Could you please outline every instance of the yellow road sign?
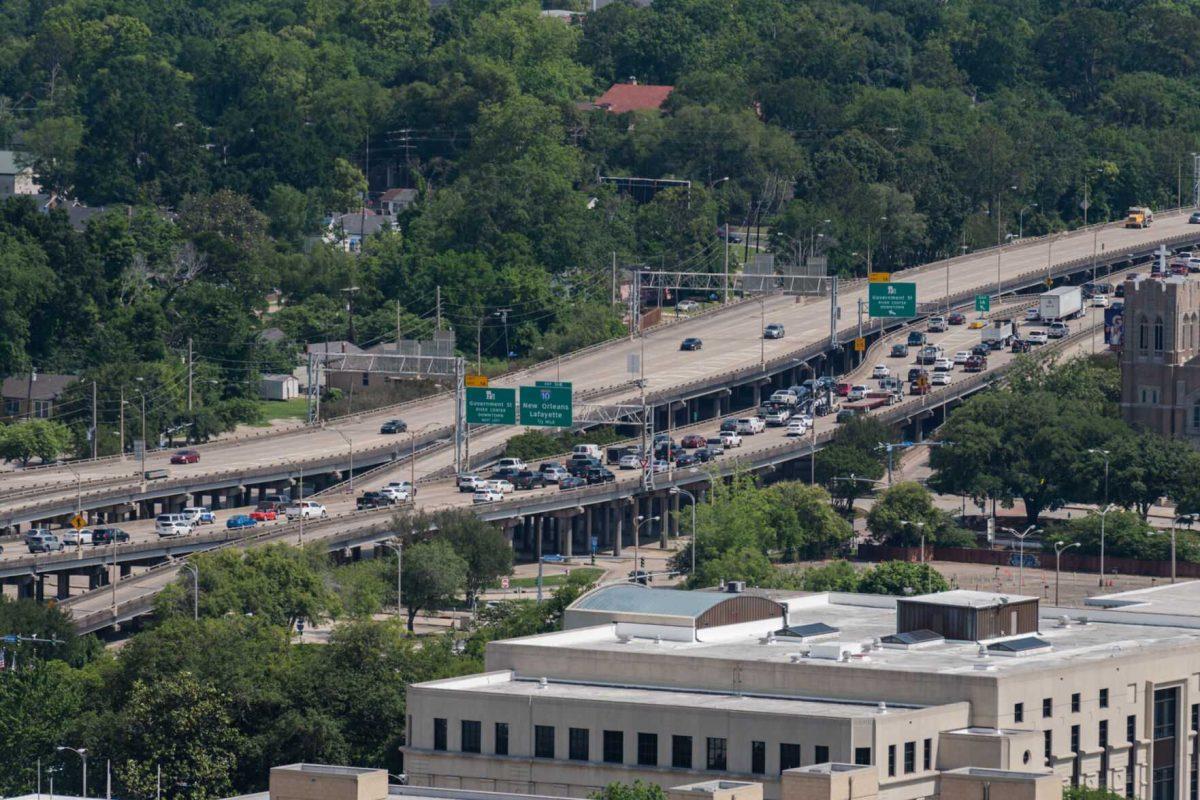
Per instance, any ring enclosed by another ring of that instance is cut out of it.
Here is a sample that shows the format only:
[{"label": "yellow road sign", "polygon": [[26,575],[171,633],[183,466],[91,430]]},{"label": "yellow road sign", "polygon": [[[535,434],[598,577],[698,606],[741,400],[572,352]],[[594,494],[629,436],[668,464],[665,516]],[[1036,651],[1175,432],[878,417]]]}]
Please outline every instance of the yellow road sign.
[{"label": "yellow road sign", "polygon": [[854,350],[860,352],[865,351],[866,345],[865,338],[859,337],[854,340]]},{"label": "yellow road sign", "polygon": [[465,377],[465,386],[475,388],[480,388],[487,387],[489,384],[488,377],[484,375],[468,374]]},{"label": "yellow road sign", "polygon": [[78,514],[76,514],[69,521],[72,527],[77,531],[85,527],[87,523],[85,518]]},{"label": "yellow road sign", "polygon": [[874,283],[885,283],[890,282],[891,273],[885,272],[873,272],[869,274],[869,282]]}]

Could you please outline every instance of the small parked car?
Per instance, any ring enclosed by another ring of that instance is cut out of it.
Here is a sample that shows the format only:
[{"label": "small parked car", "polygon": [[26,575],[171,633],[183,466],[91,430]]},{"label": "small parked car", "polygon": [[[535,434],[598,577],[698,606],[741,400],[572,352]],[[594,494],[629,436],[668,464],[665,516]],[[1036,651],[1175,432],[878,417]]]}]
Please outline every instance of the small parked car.
[{"label": "small parked car", "polygon": [[703,435],[697,434],[688,434],[681,438],[680,443],[681,446],[688,449],[694,449],[704,447],[706,443],[706,439]]},{"label": "small parked car", "polygon": [[773,323],[766,325],[763,331],[763,338],[768,339],[782,339],[785,335],[785,329],[783,325],[778,323]]},{"label": "small parked car", "polygon": [[701,339],[697,337],[687,337],[682,340],[680,346],[680,351],[698,351],[702,349],[703,343]]},{"label": "small parked car", "polygon": [[257,523],[250,515],[244,514],[238,514],[232,516],[226,521],[226,529],[233,529],[252,528],[256,527]]},{"label": "small parked car", "polygon": [[684,300],[676,303],[676,309],[681,312],[685,313],[689,313],[700,309],[700,303],[693,300]]},{"label": "small parked car", "polygon": [[408,432],[407,424],[403,420],[397,419],[386,420],[380,428],[380,434],[398,434]]},{"label": "small parked car", "polygon": [[99,527],[92,529],[92,542],[94,546],[124,543],[130,541],[130,537],[128,533],[119,528],[113,527]]},{"label": "small parked car", "polygon": [[193,449],[183,449],[175,452],[170,459],[170,463],[174,465],[199,463],[200,457],[199,452]]}]

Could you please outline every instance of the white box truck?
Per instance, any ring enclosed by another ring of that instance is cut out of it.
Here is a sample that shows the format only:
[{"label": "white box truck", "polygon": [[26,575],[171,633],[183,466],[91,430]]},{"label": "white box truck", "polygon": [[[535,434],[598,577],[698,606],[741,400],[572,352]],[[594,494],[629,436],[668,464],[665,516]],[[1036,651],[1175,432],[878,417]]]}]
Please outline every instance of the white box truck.
[{"label": "white box truck", "polygon": [[1014,334],[1012,320],[1002,319],[992,320],[990,324],[981,329],[981,343],[987,345],[994,350],[998,350],[1008,346]]},{"label": "white box truck", "polygon": [[1070,319],[1077,317],[1082,311],[1083,307],[1082,292],[1080,287],[1063,286],[1052,289],[1039,295],[1039,311],[1040,319],[1045,322]]}]

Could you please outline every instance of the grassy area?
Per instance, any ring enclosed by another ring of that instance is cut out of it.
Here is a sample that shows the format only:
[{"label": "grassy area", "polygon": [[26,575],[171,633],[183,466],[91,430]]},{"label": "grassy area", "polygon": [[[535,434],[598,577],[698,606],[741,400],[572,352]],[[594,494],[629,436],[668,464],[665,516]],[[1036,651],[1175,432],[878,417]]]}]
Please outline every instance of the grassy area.
[{"label": "grassy area", "polygon": [[[569,571],[573,573],[578,573],[580,577],[592,582],[598,580],[603,574],[603,570],[598,568],[584,567]],[[567,581],[568,573],[556,573],[543,576],[542,588],[559,586]],[[538,580],[534,577],[510,578],[509,589],[524,588],[535,588]],[[499,588],[497,585],[490,588]]]},{"label": "grassy area", "polygon": [[307,398],[300,397],[285,401],[260,400],[258,404],[265,424],[271,420],[280,419],[305,419],[307,415]]}]

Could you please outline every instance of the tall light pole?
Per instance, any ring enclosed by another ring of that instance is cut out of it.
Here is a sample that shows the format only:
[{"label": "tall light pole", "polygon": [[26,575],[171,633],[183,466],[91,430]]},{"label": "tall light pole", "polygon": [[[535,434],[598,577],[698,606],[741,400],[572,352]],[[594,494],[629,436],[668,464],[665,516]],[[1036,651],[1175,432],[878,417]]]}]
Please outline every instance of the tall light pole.
[{"label": "tall light pole", "polygon": [[644,525],[658,521],[661,517],[657,516],[645,517],[639,514],[635,528],[635,559],[634,570],[635,576],[641,568],[640,551],[640,531]]},{"label": "tall light pole", "polygon": [[1064,550],[1081,546],[1079,541],[1068,545],[1061,541],[1056,541],[1054,545],[1056,560],[1056,567],[1055,571],[1056,575],[1055,584],[1055,605],[1059,606],[1059,599],[1060,567],[1061,555]]},{"label": "tall light pole", "polygon": [[56,746],[56,752],[68,751],[73,752],[81,758],[82,762],[82,797],[87,799],[87,752],[86,748],[76,748],[64,746]]},{"label": "tall light pole", "polygon": [[1023,216],[1026,211],[1039,205],[1035,202],[1027,205],[1020,209],[1019,214],[1019,227],[1018,238],[1023,240]]},{"label": "tall light pole", "polygon": [[[915,522],[904,520],[900,520],[900,524],[919,528],[920,536],[920,562],[923,566],[926,564],[925,551],[925,532],[926,522]],[[926,585],[925,590],[928,594],[928,575],[926,570],[924,577]]]},{"label": "tall light pole", "polygon": [[696,526],[696,498],[692,493],[679,487],[672,487],[669,491],[670,494],[683,495],[689,498],[691,505],[691,557],[690,574],[693,578],[696,573],[696,549],[697,545]]},{"label": "tall light pole", "polygon": [[1099,571],[1098,586],[1103,588],[1104,575],[1105,537],[1106,515],[1116,507],[1109,503],[1099,514],[1101,519],[1101,531],[1100,548]]},{"label": "tall light pole", "polygon": [[1091,454],[1098,454],[1102,456],[1104,461],[1104,487],[1103,502],[1107,505],[1109,501],[1109,465],[1110,451],[1103,449],[1093,448],[1086,451]]},{"label": "tall light pole", "polygon": [[1034,525],[1029,525],[1023,532],[1019,532],[1012,528],[1001,526],[1000,529],[1007,531],[1019,540],[1019,589],[1023,589],[1024,556],[1023,551],[1025,538],[1035,532],[1041,531]]},{"label": "tall light pole", "polygon": [[761,290],[759,294],[760,306],[760,368],[765,368],[765,296]]},{"label": "tall light pole", "polygon": [[339,435],[347,444],[349,452],[349,469],[348,473],[349,493],[353,498],[354,494],[353,456],[354,454],[351,438],[344,432],[338,428],[333,428],[333,431]]},{"label": "tall light pole", "polygon": [[397,553],[397,570],[396,574],[397,598],[396,619],[403,627],[402,604],[402,567],[403,541],[398,538],[393,541],[385,541],[381,544]]},{"label": "tall light pole", "polygon": [[1176,547],[1176,526],[1181,523],[1190,529],[1194,521],[1192,516],[1183,515],[1174,517],[1172,522],[1171,531],[1171,583],[1176,583],[1177,548]]},{"label": "tall light pole", "polygon": [[192,562],[186,562],[181,565],[181,569],[190,572],[193,578],[193,611],[194,621],[198,621],[198,600],[199,596],[198,573],[198,566]]}]

